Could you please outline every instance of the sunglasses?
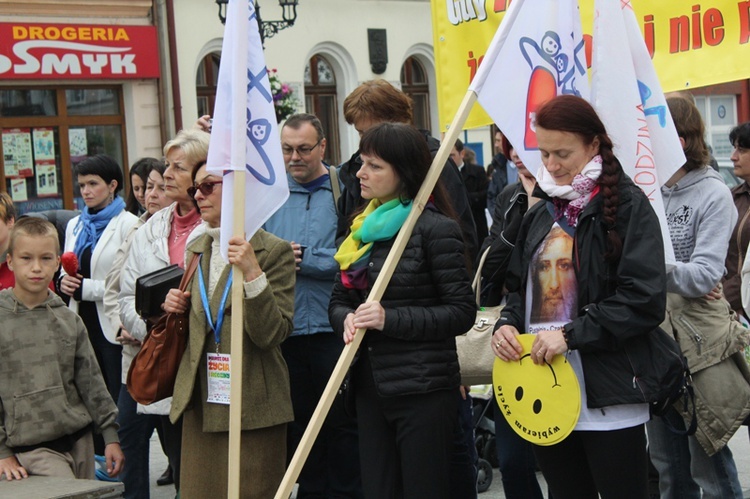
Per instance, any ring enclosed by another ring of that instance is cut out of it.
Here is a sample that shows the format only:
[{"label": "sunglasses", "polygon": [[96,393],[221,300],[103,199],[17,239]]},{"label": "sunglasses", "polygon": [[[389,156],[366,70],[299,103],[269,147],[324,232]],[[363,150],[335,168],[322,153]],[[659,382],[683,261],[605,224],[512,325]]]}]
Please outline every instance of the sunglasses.
[{"label": "sunglasses", "polygon": [[221,185],[223,181],[207,181],[190,187],[186,190],[191,198],[194,198],[197,192],[199,191],[205,196],[212,194],[216,185]]}]

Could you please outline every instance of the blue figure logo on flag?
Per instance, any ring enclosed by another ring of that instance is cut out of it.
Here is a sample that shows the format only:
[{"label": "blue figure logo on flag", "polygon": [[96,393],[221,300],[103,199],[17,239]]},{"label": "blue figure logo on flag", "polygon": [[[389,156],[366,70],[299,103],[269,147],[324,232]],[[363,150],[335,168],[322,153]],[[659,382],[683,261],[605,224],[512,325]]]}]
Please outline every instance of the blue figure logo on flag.
[{"label": "blue figure logo on flag", "polygon": [[[232,235],[235,209],[243,207],[245,236],[248,240],[285,201],[289,194],[270,84],[259,33],[253,2],[248,0],[230,0],[227,10],[227,19],[222,51],[222,62],[217,83],[217,94],[207,164],[209,172],[223,173],[221,236],[221,251],[226,260],[227,241]],[[243,197],[237,198],[234,193],[235,171],[246,171]]]},{"label": "blue figure logo on flag", "polygon": [[[536,150],[538,146],[533,122],[537,109],[552,98],[560,94],[582,95],[576,88],[576,76],[585,77],[586,68],[585,63],[580,61],[579,57],[584,47],[584,42],[581,38],[571,54],[574,64],[570,68],[570,57],[562,51],[563,47],[560,36],[553,30],[549,30],[544,33],[539,44],[534,38],[523,36],[519,41],[519,48],[531,71],[527,93],[526,112],[526,127],[524,137],[524,145],[527,150]],[[575,34],[571,32],[571,38],[575,40]]]},{"label": "blue figure logo on flag", "polygon": [[[271,134],[272,126],[268,119],[263,118],[252,120],[252,112],[249,107],[247,110],[247,136],[251,144],[255,147],[263,162],[265,169],[265,176],[250,164],[246,164],[247,171],[251,174],[260,182],[267,185],[271,185],[275,183],[276,177],[272,162],[263,147]],[[256,89],[268,103],[273,107],[273,100],[269,91],[263,84],[263,78],[267,78],[267,69],[265,66],[262,72],[257,75],[253,74],[251,70],[247,70],[248,78],[248,83],[247,90],[248,94]],[[252,19],[255,19],[255,13],[253,13]]]},{"label": "blue figure logo on flag", "polygon": [[585,45],[582,33],[578,5],[575,0],[515,0],[507,12],[469,88],[476,92],[479,103],[494,120],[529,170],[535,175],[541,163],[534,125],[536,111],[546,102],[560,94],[572,94],[588,99],[589,93]]}]

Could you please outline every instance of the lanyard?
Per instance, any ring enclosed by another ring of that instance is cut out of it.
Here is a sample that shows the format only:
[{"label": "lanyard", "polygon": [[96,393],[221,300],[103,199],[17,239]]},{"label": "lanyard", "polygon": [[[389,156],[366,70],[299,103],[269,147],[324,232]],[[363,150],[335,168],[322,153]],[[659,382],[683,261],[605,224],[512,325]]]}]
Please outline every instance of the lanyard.
[{"label": "lanyard", "polygon": [[[214,333],[217,349],[220,342],[220,335],[225,313],[225,306],[229,291],[231,287],[233,278],[233,273],[230,271],[229,277],[225,286],[217,313],[217,319],[214,325],[207,294],[205,280],[199,260],[198,268],[199,282],[199,286],[202,302],[208,323],[209,326]],[[202,254],[200,258],[202,259]]]}]

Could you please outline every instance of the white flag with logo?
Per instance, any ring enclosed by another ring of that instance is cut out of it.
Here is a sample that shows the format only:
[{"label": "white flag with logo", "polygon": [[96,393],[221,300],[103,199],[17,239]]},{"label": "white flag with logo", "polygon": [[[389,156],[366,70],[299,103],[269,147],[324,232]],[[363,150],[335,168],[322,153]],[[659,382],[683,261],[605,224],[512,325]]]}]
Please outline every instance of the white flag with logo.
[{"label": "white flag with logo", "polygon": [[[206,170],[223,176],[223,187],[221,229],[221,254],[227,260],[228,239],[233,235],[233,215],[235,204],[240,203],[244,206],[245,222],[245,235],[248,240],[286,200],[289,194],[273,101],[253,3],[249,0],[230,0],[227,10],[227,19],[223,43],[212,129]],[[234,199],[234,170],[246,170],[246,182],[244,199]]]},{"label": "white flag with logo", "polygon": [[660,188],[685,162],[685,157],[660,84],[629,0],[596,0],[595,7],[593,54],[592,103],[602,120],[615,147],[614,151],[624,170],[648,197],[660,221],[667,263],[674,262],[674,256],[665,215]]},{"label": "white flag with logo", "polygon": [[536,140],[534,121],[536,110],[549,100],[559,94],[574,94],[589,100],[589,91],[584,48],[578,5],[576,0],[514,0],[501,23],[469,88],[477,94],[478,101],[508,139],[530,172],[535,173],[542,164]]}]

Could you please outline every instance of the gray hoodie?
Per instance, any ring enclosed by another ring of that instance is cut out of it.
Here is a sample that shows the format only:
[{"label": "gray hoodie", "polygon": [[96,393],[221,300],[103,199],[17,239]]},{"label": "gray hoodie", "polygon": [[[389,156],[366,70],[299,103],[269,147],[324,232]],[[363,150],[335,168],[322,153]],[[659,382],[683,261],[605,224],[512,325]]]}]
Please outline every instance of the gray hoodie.
[{"label": "gray hoodie", "polygon": [[730,237],[738,217],[729,188],[724,183],[719,174],[709,167],[702,167],[689,172],[672,187],[663,186],[661,190],[671,239],[677,263],[676,267],[667,274],[667,290],[685,297],[695,298],[705,295],[719,283],[725,272],[724,262],[726,257]]},{"label": "gray hoodie", "polygon": [[101,431],[106,444],[118,442],[116,418],[117,410],[104,382],[84,325],[79,316],[67,308],[58,295],[50,293],[46,301],[31,310],[17,300],[12,289],[0,291],[0,401],[0,459],[13,455],[13,447],[35,445],[73,434],[93,422],[96,431]]}]

